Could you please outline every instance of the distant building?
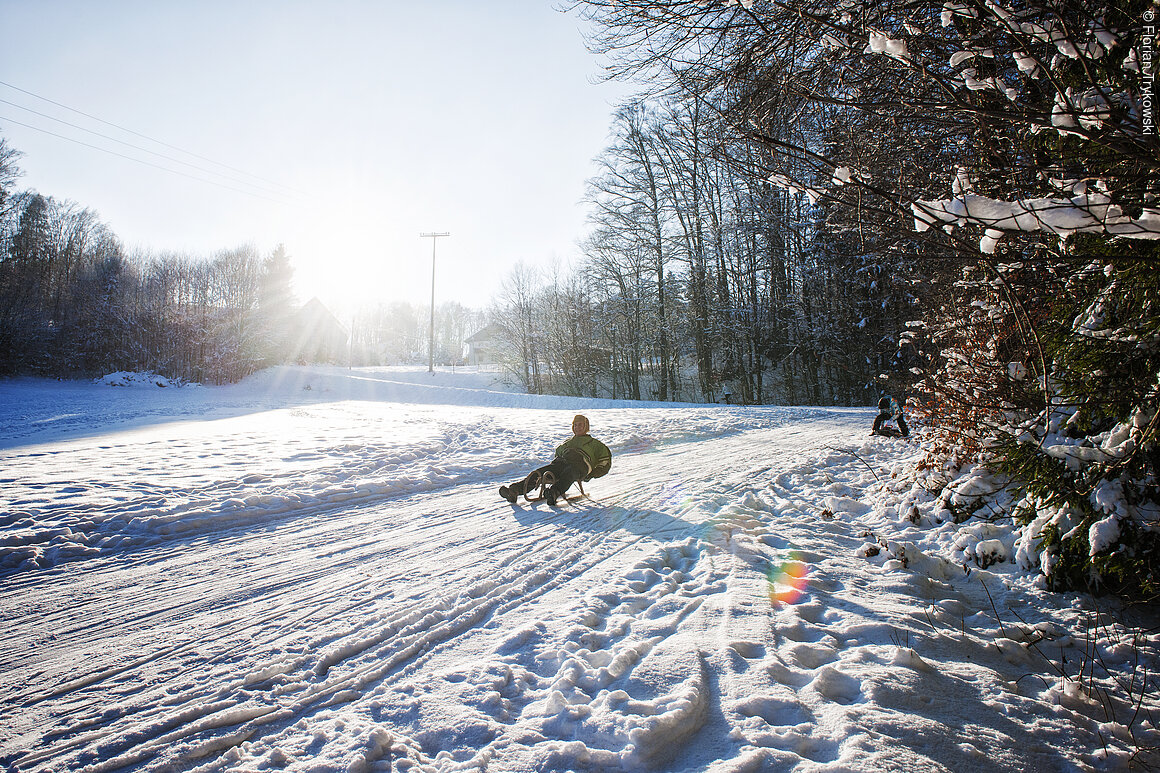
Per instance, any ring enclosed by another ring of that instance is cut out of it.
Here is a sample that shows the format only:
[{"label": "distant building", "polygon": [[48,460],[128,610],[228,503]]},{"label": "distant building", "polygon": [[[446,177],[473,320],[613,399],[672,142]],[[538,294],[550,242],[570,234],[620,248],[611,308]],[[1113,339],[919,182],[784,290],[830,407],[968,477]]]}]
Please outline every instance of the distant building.
[{"label": "distant building", "polygon": [[348,361],[349,332],[316,296],[302,306],[294,316],[292,323],[293,330],[289,338],[290,354],[290,361],[304,364],[319,363],[339,363]]},{"label": "distant building", "polygon": [[498,364],[498,348],[504,331],[503,327],[496,323],[490,323],[486,327],[467,338],[464,343],[464,358],[467,364],[478,367]]}]

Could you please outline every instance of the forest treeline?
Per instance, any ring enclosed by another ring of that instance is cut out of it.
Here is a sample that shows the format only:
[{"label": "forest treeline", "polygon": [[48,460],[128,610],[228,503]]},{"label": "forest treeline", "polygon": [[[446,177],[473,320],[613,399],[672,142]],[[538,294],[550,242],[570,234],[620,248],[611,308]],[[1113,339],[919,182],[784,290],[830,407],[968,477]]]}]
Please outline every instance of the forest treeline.
[{"label": "forest treeline", "polygon": [[466,364],[464,342],[487,325],[487,312],[452,301],[436,304],[434,318],[434,357],[428,358],[432,339],[430,306],[417,306],[409,302],[396,300],[365,304],[354,311],[351,321],[351,363],[356,366],[414,364],[427,364],[431,359],[435,364],[450,366]]},{"label": "forest treeline", "polygon": [[[76,378],[127,370],[154,372],[177,380],[217,384],[233,382],[263,368],[282,363],[323,362],[390,364],[427,362],[430,309],[403,302],[386,302],[360,309],[341,321],[317,304],[306,309],[294,293],[292,258],[281,245],[266,255],[248,244],[205,256],[128,250],[95,212],[77,203],[18,189],[20,153],[0,136],[0,376],[30,374]],[[482,314],[454,302],[436,306],[435,350],[437,362],[451,364],[461,361],[463,340],[482,325]]]},{"label": "forest treeline", "polygon": [[[1160,156],[1154,111],[1155,7],[1142,0],[888,0],[870,3],[857,0],[577,0],[571,8],[593,24],[592,49],[604,58],[608,75],[643,84],[644,92],[621,109],[589,194],[593,228],[579,266],[545,275],[520,266],[509,277],[495,311],[508,331],[507,368],[534,391],[661,399],[717,399],[726,389],[747,402],[870,404],[884,393],[905,404],[931,443],[925,466],[943,470],[938,491],[915,486],[914,497],[939,497],[941,518],[967,522],[1013,517],[1022,531],[1005,558],[1042,571],[1051,587],[1108,590],[1154,599],[1160,591]],[[977,464],[989,474],[960,477]]]},{"label": "forest treeline", "polygon": [[[649,399],[717,400],[727,391],[744,403],[869,404],[884,392],[918,396],[916,367],[930,377],[941,355],[926,345],[945,306],[973,296],[976,284],[959,284],[967,267],[1056,259],[1073,266],[1094,238],[1130,255],[1150,253],[1158,227],[1145,207],[1155,176],[1155,139],[1142,134],[1139,61],[1129,40],[1149,4],[1060,3],[1011,7],[991,2],[879,3],[596,0],[571,7],[595,26],[592,48],[603,57],[607,73],[649,86],[619,110],[588,195],[592,224],[580,265],[549,271],[519,266],[510,273],[493,314],[507,329],[506,368],[531,391]],[[1128,213],[1110,223],[1108,203]]]},{"label": "forest treeline", "polygon": [[0,136],[0,375],[33,374],[69,377],[100,375],[119,370],[151,371],[176,379],[209,383],[228,383],[284,358],[288,328],[294,311],[291,290],[292,269],[284,249],[263,257],[252,246],[226,250],[209,257],[129,252],[92,209],[35,192],[17,190],[19,153]]},{"label": "forest treeline", "polygon": [[589,182],[590,232],[582,245],[583,259],[569,270],[541,271],[519,265],[506,279],[494,315],[509,333],[507,366],[530,391],[648,400],[731,401],[743,403],[866,404],[878,398],[880,377],[897,370],[908,353],[899,350],[898,335],[916,314],[918,272],[911,249],[885,255],[852,217],[834,224],[818,239],[821,211],[773,186],[763,172],[775,161],[769,151],[744,138],[697,102],[663,97],[628,104],[618,111],[612,130],[613,143],[598,160],[600,173]]}]

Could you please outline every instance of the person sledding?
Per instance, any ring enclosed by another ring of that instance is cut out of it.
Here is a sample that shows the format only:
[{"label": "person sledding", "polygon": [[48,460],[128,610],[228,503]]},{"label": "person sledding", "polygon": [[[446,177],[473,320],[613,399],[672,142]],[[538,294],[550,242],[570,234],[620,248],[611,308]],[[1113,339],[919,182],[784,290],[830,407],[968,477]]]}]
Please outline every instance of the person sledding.
[{"label": "person sledding", "polygon": [[879,412],[874,420],[871,435],[890,437],[909,437],[909,430],[901,406],[894,410],[892,405],[893,401],[890,397],[882,397],[879,401],[878,406]]},{"label": "person sledding", "polygon": [[549,505],[554,505],[574,483],[580,483],[606,475],[611,466],[611,453],[605,445],[588,434],[590,426],[588,419],[582,415],[576,415],[573,420],[572,429],[574,436],[559,446],[551,463],[533,471],[524,479],[499,488],[500,496],[514,504],[522,494],[530,501],[536,501],[542,496]]}]

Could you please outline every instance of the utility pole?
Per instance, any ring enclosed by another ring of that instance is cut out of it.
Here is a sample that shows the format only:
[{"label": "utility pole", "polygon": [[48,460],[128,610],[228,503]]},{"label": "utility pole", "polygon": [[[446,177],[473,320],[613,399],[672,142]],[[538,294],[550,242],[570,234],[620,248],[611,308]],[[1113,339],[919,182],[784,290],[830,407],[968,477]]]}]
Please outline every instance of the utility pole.
[{"label": "utility pole", "polygon": [[449,236],[449,232],[433,233],[421,233],[420,238],[432,238],[432,269],[431,292],[430,324],[429,335],[429,373],[433,373],[434,339],[435,293],[435,253],[437,238]]}]

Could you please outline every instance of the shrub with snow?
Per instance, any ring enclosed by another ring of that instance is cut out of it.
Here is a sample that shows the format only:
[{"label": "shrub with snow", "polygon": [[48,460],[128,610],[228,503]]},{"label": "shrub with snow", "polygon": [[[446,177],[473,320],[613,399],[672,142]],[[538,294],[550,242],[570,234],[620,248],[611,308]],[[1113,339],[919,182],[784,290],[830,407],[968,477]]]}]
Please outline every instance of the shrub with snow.
[{"label": "shrub with snow", "polygon": [[[1025,568],[1041,570],[1052,588],[1110,592],[1148,599],[1160,592],[1160,448],[1160,274],[1154,253],[1149,260],[1101,257],[995,265],[968,271],[958,286],[959,305],[946,307],[946,320],[924,331],[928,367],[917,384],[916,409],[933,429],[930,466],[939,466],[951,458],[966,462],[965,471],[944,484],[938,501],[952,518],[969,526],[976,519],[1014,519],[1019,529],[1017,542],[1006,546],[962,536],[957,560],[982,566],[1011,558]],[[1071,245],[1074,253],[1104,248],[1103,243],[1076,241]],[[1137,252],[1160,253],[1156,246],[1136,247]]]},{"label": "shrub with snow", "polygon": [[158,387],[162,388],[186,386],[185,382],[168,378],[151,372],[140,372],[121,371],[109,374],[94,380],[95,382],[109,386],[126,387]]}]

